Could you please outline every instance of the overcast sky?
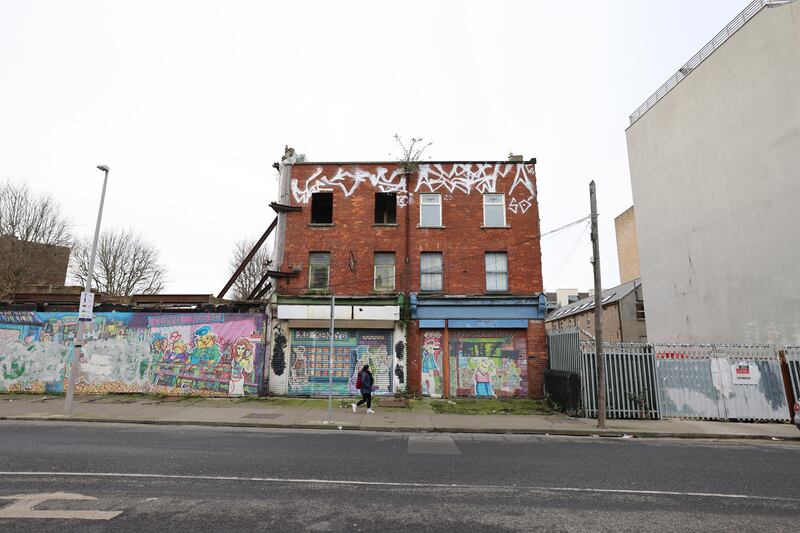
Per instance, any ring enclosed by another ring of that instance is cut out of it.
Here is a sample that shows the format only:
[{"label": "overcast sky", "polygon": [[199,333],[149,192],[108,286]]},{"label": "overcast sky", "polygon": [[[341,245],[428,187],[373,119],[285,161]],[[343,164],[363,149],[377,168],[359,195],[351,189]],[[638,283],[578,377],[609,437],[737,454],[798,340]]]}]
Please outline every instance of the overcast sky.
[{"label": "overcast sky", "polygon": [[[386,160],[397,153],[393,133],[433,141],[428,153],[435,160],[504,160],[510,150],[536,159],[542,232],[589,215],[588,183],[593,177],[598,187],[604,287],[619,283],[612,219],[632,204],[624,131],[630,113],[743,8],[748,0],[615,0],[439,2],[159,1],[106,2],[7,0],[0,2],[0,179],[17,179],[59,199],[80,236],[92,233],[103,175],[94,166],[102,163],[112,167],[102,227],[132,227],[157,246],[169,274],[165,292],[216,294],[228,278],[229,253],[236,239],[259,236],[274,216],[267,203],[275,199],[277,180],[271,164],[279,159],[286,144],[318,161]],[[565,287],[587,289],[592,283],[590,234],[581,226],[542,241],[545,289]]]}]

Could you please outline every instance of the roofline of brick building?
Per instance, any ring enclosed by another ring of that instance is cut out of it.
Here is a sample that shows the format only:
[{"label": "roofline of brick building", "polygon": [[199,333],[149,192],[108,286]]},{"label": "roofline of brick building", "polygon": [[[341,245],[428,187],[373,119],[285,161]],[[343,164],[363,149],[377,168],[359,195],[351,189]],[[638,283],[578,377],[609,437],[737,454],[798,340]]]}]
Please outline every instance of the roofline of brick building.
[{"label": "roofline of brick building", "polygon": [[[385,165],[400,165],[405,163],[401,161],[313,161],[294,162],[291,166],[312,165],[374,165],[378,164]],[[534,164],[538,163],[536,157],[523,161],[496,160],[488,161],[481,160],[475,161],[418,161],[413,163],[418,164]]]}]

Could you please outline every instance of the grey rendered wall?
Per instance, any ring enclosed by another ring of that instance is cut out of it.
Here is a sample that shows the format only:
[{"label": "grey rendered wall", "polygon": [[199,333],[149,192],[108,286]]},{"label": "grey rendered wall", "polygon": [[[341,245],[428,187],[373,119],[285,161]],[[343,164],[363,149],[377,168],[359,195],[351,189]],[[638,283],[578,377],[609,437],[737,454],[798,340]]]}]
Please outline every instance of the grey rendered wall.
[{"label": "grey rendered wall", "polygon": [[784,6],[762,10],[632,126],[626,130],[649,340],[661,342],[722,342],[800,344],[800,1]]},{"label": "grey rendered wall", "polygon": [[618,303],[620,317],[620,323],[622,335],[622,342],[631,342],[636,343],[641,342],[645,342],[647,337],[646,321],[637,319],[636,308],[636,294],[638,290],[641,294],[641,285],[623,298]]}]

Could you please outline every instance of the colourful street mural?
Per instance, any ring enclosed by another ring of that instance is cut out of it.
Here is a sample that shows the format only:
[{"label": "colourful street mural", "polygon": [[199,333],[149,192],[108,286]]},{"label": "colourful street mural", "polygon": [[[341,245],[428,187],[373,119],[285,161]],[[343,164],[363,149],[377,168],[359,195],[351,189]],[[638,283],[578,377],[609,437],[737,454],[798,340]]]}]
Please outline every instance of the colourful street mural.
[{"label": "colourful street mural", "polygon": [[[175,395],[228,396],[257,395],[262,381],[264,359],[262,341],[264,315],[208,313],[188,314],[157,314],[109,312],[96,314],[90,325],[76,388],[78,394],[145,392]],[[0,311],[0,391],[50,393],[60,393],[65,390],[78,322],[76,313]]]},{"label": "colourful street mural", "polygon": [[[527,347],[525,330],[498,330],[494,329],[474,330],[450,329],[448,333],[449,337],[449,395],[454,396],[493,397],[527,397]],[[421,384],[422,394],[433,397],[441,397],[444,388],[443,379],[444,374],[443,361],[443,332],[438,330],[430,330],[422,332],[421,363]]]},{"label": "colourful street mural", "polygon": [[455,396],[500,397],[511,397],[528,396],[527,375],[526,330],[488,330],[449,330],[450,379],[450,393]]},{"label": "colourful street mural", "polygon": [[442,346],[442,331],[425,331],[422,336],[423,342],[421,350],[422,368],[421,384],[422,390],[422,394],[433,397],[441,397],[443,389],[442,380],[443,374],[442,357],[443,353]]},{"label": "colourful street mural", "polygon": [[340,396],[357,394],[356,383],[357,373],[365,364],[369,364],[375,381],[373,394],[379,395],[392,393],[393,387],[393,332],[389,330],[363,330],[343,329],[334,331],[334,345],[332,366],[329,359],[330,347],[330,336],[328,330],[318,329],[290,329],[290,353],[288,394],[293,395],[327,395],[329,385],[329,372],[332,367],[333,394]]}]

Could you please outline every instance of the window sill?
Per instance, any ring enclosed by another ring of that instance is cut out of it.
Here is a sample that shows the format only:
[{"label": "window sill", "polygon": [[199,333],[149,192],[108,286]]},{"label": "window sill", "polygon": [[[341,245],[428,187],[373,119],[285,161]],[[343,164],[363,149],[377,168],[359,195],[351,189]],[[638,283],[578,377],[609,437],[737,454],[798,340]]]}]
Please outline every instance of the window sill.
[{"label": "window sill", "polygon": [[483,225],[479,227],[482,229],[510,229],[511,227],[510,225],[496,226],[489,226]]},{"label": "window sill", "polygon": [[506,290],[494,291],[487,290],[486,293],[488,295],[509,295],[511,291]]},{"label": "window sill", "polygon": [[396,289],[375,289],[377,290],[373,290],[370,294],[375,295],[383,295],[396,294]]},{"label": "window sill", "polygon": [[330,295],[331,293],[330,289],[328,288],[322,289],[314,288],[304,289],[304,294],[313,295]]},{"label": "window sill", "polygon": [[376,227],[399,227],[399,224],[397,223],[375,223],[371,226]]},{"label": "window sill", "polygon": [[442,225],[440,226],[425,226],[418,224],[416,227],[419,229],[444,229],[447,227]]},{"label": "window sill", "polygon": [[429,296],[444,295],[444,294],[443,290],[421,290],[420,289],[419,294]]},{"label": "window sill", "polygon": [[336,225],[333,223],[309,223],[308,226],[311,227],[333,227]]}]

